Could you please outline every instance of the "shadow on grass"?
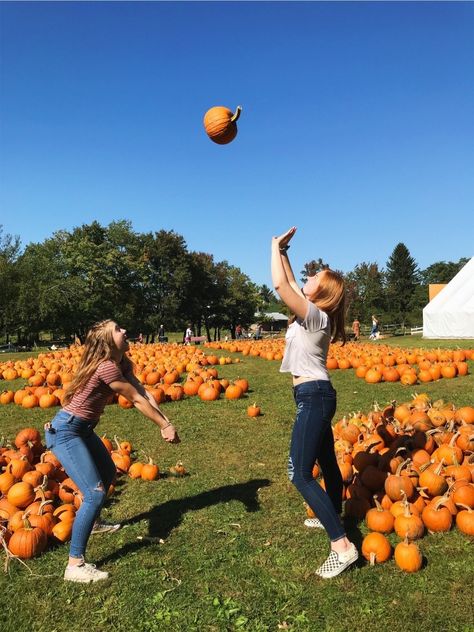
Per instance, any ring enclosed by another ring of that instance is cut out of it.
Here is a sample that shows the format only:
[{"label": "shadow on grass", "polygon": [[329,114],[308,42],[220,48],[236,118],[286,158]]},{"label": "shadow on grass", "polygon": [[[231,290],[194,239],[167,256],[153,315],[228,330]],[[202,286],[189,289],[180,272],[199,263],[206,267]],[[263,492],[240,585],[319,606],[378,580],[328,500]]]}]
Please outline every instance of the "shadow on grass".
[{"label": "shadow on grass", "polygon": [[359,527],[359,521],[353,518],[345,517],[343,519],[343,525],[345,529],[347,537],[356,547],[359,553],[359,558],[354,566],[360,567],[365,566],[367,563],[363,556],[361,552],[362,548],[362,542],[364,537]]},{"label": "shadow on grass", "polygon": [[124,555],[131,553],[151,544],[155,544],[161,539],[165,540],[170,534],[182,521],[184,515],[189,511],[194,511],[218,504],[237,500],[243,503],[248,512],[254,512],[260,510],[260,503],[258,499],[258,492],[260,488],[269,486],[271,482],[269,479],[253,479],[243,483],[223,486],[189,497],[171,500],[122,522],[122,527],[137,523],[143,520],[149,520],[148,536],[144,536],[143,540],[127,544],[120,549],[98,561],[100,565],[120,558]]}]

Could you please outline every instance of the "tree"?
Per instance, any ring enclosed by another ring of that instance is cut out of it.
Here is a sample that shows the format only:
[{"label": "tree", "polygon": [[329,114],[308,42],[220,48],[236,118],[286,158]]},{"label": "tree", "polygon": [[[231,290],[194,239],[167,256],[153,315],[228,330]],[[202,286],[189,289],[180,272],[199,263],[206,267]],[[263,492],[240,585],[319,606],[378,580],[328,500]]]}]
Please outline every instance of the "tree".
[{"label": "tree", "polygon": [[419,284],[420,276],[416,261],[411,256],[407,247],[403,243],[399,243],[394,249],[387,262],[386,271],[386,293],[388,309],[394,319],[403,325],[409,324],[410,316],[410,312],[415,305],[416,298],[415,293],[416,289]]},{"label": "tree", "polygon": [[142,294],[142,307],[148,331],[156,332],[162,323],[166,329],[181,327],[187,311],[186,303],[188,295],[190,276],[190,266],[187,248],[183,237],[172,231],[161,230],[153,234],[149,233],[143,236],[143,265],[141,286]]},{"label": "tree", "polygon": [[258,288],[259,299],[260,299],[263,304],[268,304],[274,302],[275,302],[276,298],[274,293],[269,287],[264,284]]},{"label": "tree", "polygon": [[353,271],[349,273],[345,276],[348,310],[348,319],[351,321],[357,317],[361,323],[364,322],[369,323],[372,314],[379,314],[385,309],[385,300],[383,282],[383,273],[378,267],[377,263],[369,263],[363,262],[355,266]]},{"label": "tree", "polygon": [[223,290],[219,285],[216,271],[216,267],[212,255],[201,252],[191,252],[189,255],[189,263],[190,277],[188,287],[186,306],[186,314],[191,323],[197,324],[198,331],[198,335],[201,335],[202,324],[204,324],[209,342],[211,340],[210,327],[214,326],[217,331],[219,328],[219,319],[215,317],[219,311],[219,300]]},{"label": "tree", "polygon": [[448,284],[451,280],[469,260],[468,258],[461,258],[457,263],[441,261],[433,263],[421,272],[421,281],[423,285],[436,284]]},{"label": "tree", "polygon": [[7,343],[10,335],[16,325],[16,306],[18,290],[18,285],[17,262],[20,252],[20,237],[3,233],[3,226],[0,224],[0,294],[1,298],[0,303],[0,331],[5,334]]},{"label": "tree", "polygon": [[302,275],[300,279],[302,283],[306,283],[308,277],[313,276],[322,270],[330,268],[329,264],[325,263],[320,257],[318,260],[312,260],[304,264],[304,269],[299,273]]},{"label": "tree", "polygon": [[258,287],[238,268],[230,265],[225,260],[217,265],[217,272],[220,279],[221,285],[225,290],[222,302],[222,311],[221,315],[223,324],[230,329],[232,338],[235,338],[235,327],[239,323],[245,327],[254,322],[255,318],[255,314],[258,302]]}]

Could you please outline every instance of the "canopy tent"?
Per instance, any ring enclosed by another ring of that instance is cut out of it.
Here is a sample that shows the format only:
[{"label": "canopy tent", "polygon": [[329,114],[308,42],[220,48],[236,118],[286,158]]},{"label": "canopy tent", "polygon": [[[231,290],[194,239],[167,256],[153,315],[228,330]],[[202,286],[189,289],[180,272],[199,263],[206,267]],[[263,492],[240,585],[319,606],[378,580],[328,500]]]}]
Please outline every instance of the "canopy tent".
[{"label": "canopy tent", "polygon": [[430,302],[423,310],[423,338],[474,338],[474,258],[473,256],[458,273]]}]

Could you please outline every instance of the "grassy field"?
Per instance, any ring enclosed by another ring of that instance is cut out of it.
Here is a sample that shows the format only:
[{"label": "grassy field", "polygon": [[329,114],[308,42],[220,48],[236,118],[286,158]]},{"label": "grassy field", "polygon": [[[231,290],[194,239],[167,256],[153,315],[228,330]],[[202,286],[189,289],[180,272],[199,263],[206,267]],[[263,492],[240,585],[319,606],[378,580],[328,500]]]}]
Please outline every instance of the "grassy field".
[{"label": "grassy field", "polygon": [[[0,628],[3,632],[130,631],[274,631],[281,630],[358,632],[377,625],[392,632],[409,630],[466,632],[474,630],[473,600],[474,565],[472,541],[457,531],[423,538],[419,544],[426,560],[422,571],[413,575],[401,573],[392,561],[372,569],[363,561],[334,580],[324,581],[313,574],[328,553],[328,540],[323,531],[305,529],[302,500],[286,478],[287,452],[294,411],[288,376],[278,373],[279,363],[247,357],[242,363],[219,367],[219,377],[247,377],[252,388],[247,399],[206,403],[193,398],[162,406],[181,432],[182,444],[175,446],[164,445],[154,425],[135,411],[108,406],[99,426],[99,433],[130,440],[136,448],[152,455],[164,472],[180,458],[190,473],[183,480],[165,476],[155,483],[120,478],[115,495],[103,514],[105,518],[122,522],[123,528],[114,534],[92,536],[89,547],[89,560],[111,573],[111,580],[91,586],[66,584],[62,579],[68,546],[58,546],[28,563],[32,573],[18,563],[11,564],[8,573],[0,572]],[[371,386],[353,376],[352,371],[334,371],[332,378],[338,393],[337,418],[354,410],[367,410],[374,402],[407,401],[413,392],[425,392],[461,405],[474,405],[474,375],[410,388],[397,383]],[[52,415],[38,409],[29,412],[11,404],[0,408],[0,434],[12,439],[19,428],[30,425],[40,428]],[[263,416],[253,421],[246,416],[246,407],[255,401],[262,406]],[[349,525],[349,536],[359,545],[367,529],[362,525]],[[441,346],[436,342],[409,338],[410,346]],[[474,341],[451,341],[443,347],[474,347]],[[396,338],[392,343],[401,346],[404,339]]]}]

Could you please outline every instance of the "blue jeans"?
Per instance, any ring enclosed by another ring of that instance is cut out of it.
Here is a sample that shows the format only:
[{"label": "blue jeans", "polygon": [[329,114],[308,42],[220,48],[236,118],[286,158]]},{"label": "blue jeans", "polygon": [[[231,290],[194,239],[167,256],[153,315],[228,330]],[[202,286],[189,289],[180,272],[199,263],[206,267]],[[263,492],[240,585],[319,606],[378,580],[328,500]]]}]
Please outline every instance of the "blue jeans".
[{"label": "blue jeans", "polygon": [[[299,384],[293,389],[295,401],[297,405],[297,413],[292,433],[288,469],[289,478],[318,517],[333,542],[346,536],[339,515],[342,511],[342,499],[343,483],[341,473],[336,460],[331,422],[336,410],[336,392],[329,381],[316,380]],[[325,481],[326,492],[312,476],[312,470],[317,459]]]},{"label": "blue jeans", "polygon": [[46,447],[51,450],[60,461],[68,475],[78,486],[83,495],[83,501],[76,515],[73,526],[70,549],[70,556],[77,558],[84,556],[88,540],[94,523],[99,514],[107,496],[107,492],[116,472],[116,467],[102,441],[93,431],[97,422],[87,421],[64,410],[60,410],[51,423],[45,426]]}]

